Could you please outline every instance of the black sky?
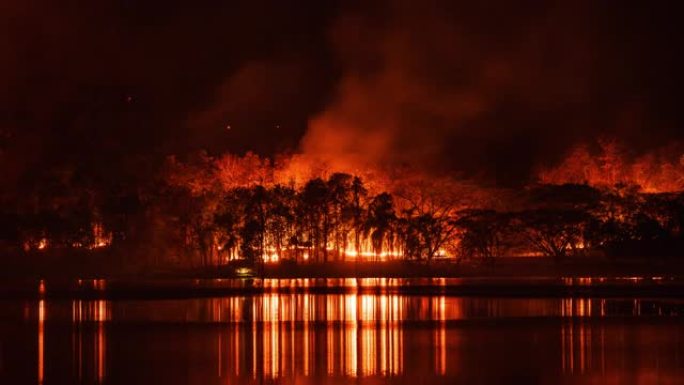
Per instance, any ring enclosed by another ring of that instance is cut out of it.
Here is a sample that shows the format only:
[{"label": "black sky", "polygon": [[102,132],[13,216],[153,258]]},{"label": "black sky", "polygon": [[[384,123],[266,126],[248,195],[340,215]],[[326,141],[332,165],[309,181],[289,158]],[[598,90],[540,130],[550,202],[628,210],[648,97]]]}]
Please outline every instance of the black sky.
[{"label": "black sky", "polygon": [[[676,1],[504,1],[484,2],[346,1],[248,2],[205,1],[67,1],[5,0],[0,3],[0,167],[6,185],[28,178],[47,166],[66,165],[97,181],[152,172],[165,155],[207,149],[210,153],[255,151],[268,157],[281,152],[303,151],[343,156],[353,151],[381,162],[414,163],[422,167],[482,176],[506,184],[525,180],[537,165],[556,162],[573,144],[606,135],[617,136],[637,153],[681,140],[682,36]],[[345,133],[342,145],[324,142],[337,131]]]}]

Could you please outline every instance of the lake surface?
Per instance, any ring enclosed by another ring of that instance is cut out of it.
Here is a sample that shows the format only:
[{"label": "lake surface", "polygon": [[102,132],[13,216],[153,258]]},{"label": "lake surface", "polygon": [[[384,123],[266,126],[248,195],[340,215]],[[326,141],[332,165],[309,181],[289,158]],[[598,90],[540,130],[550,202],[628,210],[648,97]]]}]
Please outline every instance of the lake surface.
[{"label": "lake surface", "polygon": [[[261,283],[267,287],[296,286],[304,289],[289,293],[277,290],[254,294],[175,299],[127,299],[37,298],[0,300],[0,383],[39,384],[101,383],[106,384],[381,384],[487,384],[672,384],[684,382],[684,300],[676,298],[602,298],[427,295],[347,290],[343,293],[305,292],[309,281],[284,280]],[[89,286],[106,288],[106,281],[92,281]],[[568,285],[593,285],[591,281],[569,281]]]}]

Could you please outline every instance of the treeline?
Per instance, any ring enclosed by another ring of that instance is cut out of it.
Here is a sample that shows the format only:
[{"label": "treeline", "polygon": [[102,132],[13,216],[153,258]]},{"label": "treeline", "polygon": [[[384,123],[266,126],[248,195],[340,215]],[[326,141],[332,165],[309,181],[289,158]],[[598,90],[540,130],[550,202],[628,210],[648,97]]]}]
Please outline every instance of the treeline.
[{"label": "treeline", "polygon": [[223,260],[242,257],[252,261],[280,259],[320,261],[351,260],[359,256],[365,260],[398,259],[429,261],[437,257],[469,258],[490,261],[505,255],[532,255],[552,257],[558,259],[571,256],[658,256],[681,255],[684,242],[684,194],[644,194],[635,186],[619,186],[601,190],[585,185],[541,185],[528,188],[509,197],[512,210],[498,210],[416,204],[410,197],[395,197],[387,191],[370,196],[361,179],[347,174],[337,173],[326,179],[313,178],[299,188],[276,185],[269,187],[258,185],[231,189],[219,197],[212,194],[185,195],[186,202],[178,207],[189,207],[179,211],[189,214],[182,219],[188,241],[203,257],[204,263],[219,263]]},{"label": "treeline", "polygon": [[62,250],[107,248],[132,257],[134,262],[187,266],[216,266],[239,260],[255,263],[274,261],[313,262],[396,259],[422,261],[445,258],[491,261],[507,255],[538,255],[560,259],[571,256],[684,256],[684,195],[680,193],[646,194],[636,186],[618,184],[609,188],[596,188],[586,185],[539,185],[516,191],[498,191],[494,199],[481,199],[479,190],[462,191],[453,185],[436,183],[426,178],[418,188],[415,180],[405,184],[410,188],[398,188],[396,182],[385,191],[375,183],[371,188],[359,176],[337,173],[296,182],[276,178],[271,163],[255,156],[214,158],[201,156],[191,162],[179,162],[171,157],[159,177],[144,184],[124,186],[107,190],[94,189],[62,174],[46,182],[36,183],[36,188],[2,207],[0,222],[3,250],[13,248],[34,253]]},{"label": "treeline", "polygon": [[448,213],[436,211],[425,212],[416,207],[400,208],[391,194],[386,192],[372,195],[359,177],[337,172],[326,179],[314,178],[298,187],[276,184],[268,187],[258,184],[253,186],[232,188],[225,191],[207,190],[197,193],[178,186],[170,192],[180,228],[184,230],[185,247],[193,248],[201,256],[204,265],[240,258],[255,262],[265,260],[317,261],[348,260],[358,258],[369,260],[408,258],[429,260],[443,254],[456,238],[457,224]]},{"label": "treeline", "polygon": [[521,209],[509,211],[477,210],[466,210],[458,213],[457,223],[460,229],[460,255],[490,259],[509,254],[549,256],[558,259],[569,256],[618,256],[647,257],[684,255],[684,193],[642,193],[638,186],[620,185],[599,189],[586,185],[567,184],[563,185],[539,185],[524,190],[520,203]]}]

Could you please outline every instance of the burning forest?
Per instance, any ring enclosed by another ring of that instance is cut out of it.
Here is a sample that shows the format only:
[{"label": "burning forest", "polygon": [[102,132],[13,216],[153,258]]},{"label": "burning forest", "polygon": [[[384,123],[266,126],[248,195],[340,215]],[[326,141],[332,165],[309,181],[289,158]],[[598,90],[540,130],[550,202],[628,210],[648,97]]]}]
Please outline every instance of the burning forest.
[{"label": "burning forest", "polygon": [[[52,9],[34,18],[32,8],[17,1],[0,7],[8,32],[0,35],[0,46],[13,59],[0,63],[0,143],[0,248],[14,261],[49,260],[54,263],[182,268],[209,268],[233,264],[318,264],[359,261],[492,261],[505,257],[567,257],[678,256],[682,254],[682,195],[684,180],[680,103],[681,61],[670,48],[677,45],[667,22],[647,25],[638,6],[618,10],[598,3],[517,4],[479,5],[438,1],[417,9],[411,1],[381,1],[376,7],[363,4],[311,4],[303,14],[281,4],[270,13],[251,5],[207,7],[188,14],[174,4],[167,15],[145,5],[93,5],[85,19],[77,8]],[[672,13],[653,10],[655,16],[669,21]]]},{"label": "burning forest", "polygon": [[249,153],[242,157],[229,154],[213,157],[202,151],[182,160],[168,156],[158,177],[146,190],[99,200],[97,194],[84,188],[78,196],[73,187],[63,187],[69,196],[33,196],[25,200],[22,211],[4,212],[4,226],[13,237],[5,237],[4,248],[36,256],[99,253],[105,255],[130,254],[141,260],[127,263],[174,268],[205,268],[242,265],[257,266],[264,264],[310,264],[407,261],[419,262],[446,261],[488,264],[505,257],[547,257],[551,259],[658,256],[680,256],[684,246],[684,196],[681,189],[682,164],[645,164],[643,159],[653,161],[653,155],[630,163],[616,155],[615,145],[603,145],[594,157],[583,146],[574,151],[554,169],[542,171],[537,182],[521,188],[491,188],[451,177],[437,177],[406,168],[393,170],[367,169],[363,176],[326,169],[319,163],[306,164],[303,156],[272,160]]}]

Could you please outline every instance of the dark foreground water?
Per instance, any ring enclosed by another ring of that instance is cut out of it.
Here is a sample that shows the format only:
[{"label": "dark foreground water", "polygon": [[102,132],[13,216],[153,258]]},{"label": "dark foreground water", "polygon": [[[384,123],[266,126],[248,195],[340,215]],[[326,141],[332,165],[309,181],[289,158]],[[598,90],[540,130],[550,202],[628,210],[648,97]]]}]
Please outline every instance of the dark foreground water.
[{"label": "dark foreground water", "polygon": [[362,293],[287,293],[279,292],[190,299],[29,299],[0,301],[0,384],[62,384],[85,383],[136,384],[379,384],[384,383],[407,384],[667,384],[684,383],[684,301],[676,298],[534,298]]}]

